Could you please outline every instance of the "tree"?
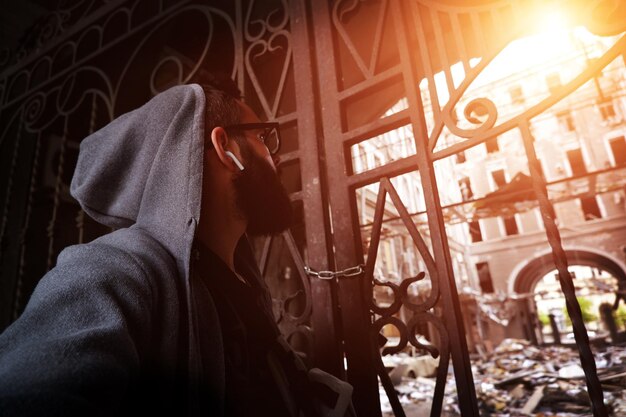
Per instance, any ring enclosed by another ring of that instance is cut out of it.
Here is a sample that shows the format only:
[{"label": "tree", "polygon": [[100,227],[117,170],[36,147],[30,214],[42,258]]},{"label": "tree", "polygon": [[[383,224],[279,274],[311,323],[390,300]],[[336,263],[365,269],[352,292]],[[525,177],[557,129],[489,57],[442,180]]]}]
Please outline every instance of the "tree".
[{"label": "tree", "polygon": [[[586,323],[592,322],[597,320],[598,316],[592,312],[593,308],[593,304],[591,300],[583,297],[577,297],[577,300],[580,306],[583,322]],[[563,307],[563,311],[565,315],[567,325],[570,326],[572,325],[571,319],[569,315],[566,307]]]}]

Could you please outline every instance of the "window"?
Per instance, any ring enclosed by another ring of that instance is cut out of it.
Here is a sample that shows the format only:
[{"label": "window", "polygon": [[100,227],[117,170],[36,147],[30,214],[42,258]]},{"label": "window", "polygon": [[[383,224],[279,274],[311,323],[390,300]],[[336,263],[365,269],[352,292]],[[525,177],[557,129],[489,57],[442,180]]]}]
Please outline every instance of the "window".
[{"label": "window", "polygon": [[516,220],[514,216],[509,216],[511,217],[504,217],[503,220],[505,228],[505,232],[507,236],[518,235],[519,231]]},{"label": "window", "polygon": [[503,169],[499,169],[501,170],[492,171],[491,173],[493,180],[496,189],[506,185],[507,182],[505,177],[505,173]]},{"label": "window", "polygon": [[626,140],[624,136],[619,137],[615,138],[609,140],[609,143],[615,164],[615,166],[626,166]]},{"label": "window", "polygon": [[606,99],[602,101],[598,101],[597,106],[601,117],[603,121],[605,121],[616,116],[615,106],[611,99]]},{"label": "window", "polygon": [[566,131],[570,132],[575,130],[575,127],[574,120],[570,111],[569,110],[565,110],[557,113],[557,118],[558,122],[562,129]]},{"label": "window", "polygon": [[499,151],[499,147],[497,137],[490,139],[485,142],[487,153],[493,153]]},{"label": "window", "polygon": [[509,90],[509,95],[511,99],[512,104],[516,105],[520,105],[525,103],[525,98],[523,92],[522,87],[518,85],[510,87]]},{"label": "window", "polygon": [[587,173],[586,165],[585,165],[581,149],[579,147],[578,149],[574,149],[566,152],[569,163],[572,171],[572,175],[577,176]]},{"label": "window", "polygon": [[466,201],[472,199],[473,195],[473,192],[471,186],[469,177],[465,177],[458,181],[460,192],[461,190],[462,201]]},{"label": "window", "polygon": [[482,232],[481,234],[480,224],[478,220],[474,220],[476,221],[468,221],[469,231],[472,243],[480,242],[483,241]]},{"label": "window", "polygon": [[601,212],[596,199],[594,195],[591,197],[585,197],[580,199],[580,202],[584,217],[585,220],[590,220],[602,218]]},{"label": "window", "polygon": [[553,73],[546,76],[546,84],[548,89],[551,94],[554,94],[562,85],[561,78],[559,73]]},{"label": "window", "polygon": [[479,280],[479,284],[481,289],[483,293],[494,293],[493,281],[490,273],[489,266],[487,262],[480,262],[476,264],[476,266]]}]

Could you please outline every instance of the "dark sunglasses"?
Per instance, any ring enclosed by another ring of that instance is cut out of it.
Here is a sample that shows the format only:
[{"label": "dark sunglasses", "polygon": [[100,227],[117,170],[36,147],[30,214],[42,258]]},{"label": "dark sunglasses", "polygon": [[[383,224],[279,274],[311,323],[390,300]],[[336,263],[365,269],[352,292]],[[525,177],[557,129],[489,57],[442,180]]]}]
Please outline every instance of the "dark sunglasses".
[{"label": "dark sunglasses", "polygon": [[261,130],[261,132],[256,135],[257,139],[263,143],[268,149],[271,155],[276,155],[280,149],[281,142],[279,126],[279,123],[275,122],[268,122],[264,123],[248,123],[232,125],[224,127],[225,131],[242,132],[248,130]]}]

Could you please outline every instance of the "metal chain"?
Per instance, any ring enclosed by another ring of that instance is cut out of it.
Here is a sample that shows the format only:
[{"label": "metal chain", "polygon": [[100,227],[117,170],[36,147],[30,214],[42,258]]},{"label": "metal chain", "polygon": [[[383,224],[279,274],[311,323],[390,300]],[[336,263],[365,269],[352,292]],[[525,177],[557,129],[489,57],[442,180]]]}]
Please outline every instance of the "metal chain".
[{"label": "metal chain", "polygon": [[310,276],[325,280],[330,280],[341,277],[353,277],[362,274],[364,271],[364,266],[365,265],[362,264],[352,267],[339,271],[327,271],[329,270],[321,271],[316,271],[306,266],[304,268],[305,273]]}]

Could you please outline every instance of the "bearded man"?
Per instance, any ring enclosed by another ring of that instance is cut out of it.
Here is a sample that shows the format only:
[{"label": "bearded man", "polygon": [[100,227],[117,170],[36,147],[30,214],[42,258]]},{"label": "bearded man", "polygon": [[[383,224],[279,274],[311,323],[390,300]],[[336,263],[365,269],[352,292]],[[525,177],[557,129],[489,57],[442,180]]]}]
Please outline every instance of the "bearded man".
[{"label": "bearded man", "polygon": [[302,383],[303,367],[283,340],[272,317],[269,294],[255,261],[246,235],[275,234],[287,229],[291,220],[291,203],[276,174],[277,152],[281,142],[277,123],[263,123],[239,97],[239,92],[230,79],[215,85],[184,84],[160,93],[143,106],[119,117],[83,141],[70,190],[87,215],[116,230],[91,242],[67,248],[59,255],[56,266],[41,279],[22,315],[0,337],[0,410],[8,416],[39,415],[137,415],[272,416],[312,414]]}]

